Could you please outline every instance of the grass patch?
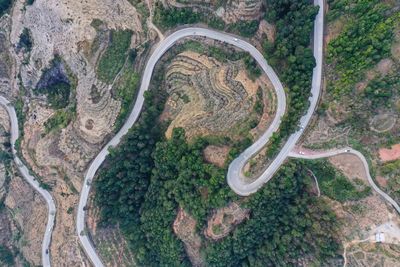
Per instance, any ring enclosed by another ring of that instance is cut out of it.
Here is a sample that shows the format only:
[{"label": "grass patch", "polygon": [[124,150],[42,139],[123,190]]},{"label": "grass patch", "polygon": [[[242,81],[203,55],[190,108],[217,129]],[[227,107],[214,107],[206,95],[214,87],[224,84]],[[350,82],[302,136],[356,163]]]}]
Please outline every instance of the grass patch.
[{"label": "grass patch", "polygon": [[100,79],[105,82],[111,83],[123,66],[127,58],[131,41],[132,32],[128,30],[122,31],[111,31],[110,35],[109,46],[101,57],[98,64],[97,69],[97,74]]},{"label": "grass patch", "polygon": [[51,132],[51,131],[65,128],[72,120],[76,118],[76,111],[75,106],[73,106],[68,109],[64,110],[57,110],[54,115],[47,120],[44,125],[46,134]]},{"label": "grass patch", "polygon": [[137,93],[140,80],[138,73],[134,72],[132,67],[127,67],[123,72],[120,78],[116,84],[114,88],[114,98],[121,101],[121,109],[119,114],[116,120],[116,129],[120,128],[129,114],[130,108]]}]

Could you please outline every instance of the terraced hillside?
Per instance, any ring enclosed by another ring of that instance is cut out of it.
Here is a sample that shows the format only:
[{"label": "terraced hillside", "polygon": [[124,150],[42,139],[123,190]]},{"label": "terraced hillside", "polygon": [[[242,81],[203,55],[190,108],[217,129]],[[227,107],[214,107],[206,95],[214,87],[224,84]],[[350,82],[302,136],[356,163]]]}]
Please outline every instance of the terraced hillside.
[{"label": "terraced hillside", "polygon": [[206,1],[196,0],[192,1],[184,0],[167,0],[166,3],[170,6],[182,8],[183,7],[188,7],[201,10],[201,11],[210,12],[214,14],[222,19],[227,23],[231,23],[240,20],[255,20],[260,18],[262,14],[262,5],[263,1],[259,0],[212,0]]},{"label": "terraced hillside", "polygon": [[100,2],[96,0],[82,1],[56,1],[52,0],[34,1],[16,0],[13,4],[10,16],[3,16],[0,21],[0,91],[15,102],[23,134],[18,144],[22,157],[42,182],[45,187],[50,189],[57,205],[56,222],[50,250],[53,265],[77,266],[85,263],[85,256],[80,249],[74,226],[74,211],[82,184],[82,178],[88,164],[113,132],[123,121],[132,100],[135,96],[136,78],[140,69],[135,63],[141,61],[146,49],[141,45],[145,42],[151,45],[155,38],[143,24],[142,14],[126,0],[113,1],[108,0]]},{"label": "terraced hillside", "polygon": [[[238,139],[244,131],[253,128],[258,124],[259,114],[253,114],[255,102],[263,100],[256,97],[259,89],[265,91],[266,85],[259,79],[253,82],[248,76],[242,62],[238,61],[222,63],[213,58],[195,52],[187,51],[177,55],[168,66],[166,72],[166,89],[169,95],[162,118],[172,120],[166,133],[167,137],[171,136],[173,128],[183,127],[189,139],[195,136],[216,135]],[[268,104],[265,108],[270,114],[273,106],[268,98]]]}]

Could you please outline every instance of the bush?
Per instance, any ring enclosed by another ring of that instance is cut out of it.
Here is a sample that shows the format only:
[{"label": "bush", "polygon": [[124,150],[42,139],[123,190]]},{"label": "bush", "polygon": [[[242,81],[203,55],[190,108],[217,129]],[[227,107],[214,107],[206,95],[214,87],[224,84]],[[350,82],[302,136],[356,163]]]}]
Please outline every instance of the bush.
[{"label": "bush", "polygon": [[11,7],[12,1],[13,0],[0,0],[0,16],[1,16]]},{"label": "bush", "polygon": [[0,245],[0,262],[7,266],[13,266],[14,264],[14,259],[12,251],[6,247],[2,245]]},{"label": "bush", "polygon": [[128,30],[123,31],[111,31],[110,36],[109,45],[106,50],[101,57],[98,64],[97,69],[98,78],[107,83],[111,83],[118,73],[122,68],[128,56],[132,59],[133,56],[136,57],[130,49],[129,51],[130,44],[131,42],[132,32]]}]

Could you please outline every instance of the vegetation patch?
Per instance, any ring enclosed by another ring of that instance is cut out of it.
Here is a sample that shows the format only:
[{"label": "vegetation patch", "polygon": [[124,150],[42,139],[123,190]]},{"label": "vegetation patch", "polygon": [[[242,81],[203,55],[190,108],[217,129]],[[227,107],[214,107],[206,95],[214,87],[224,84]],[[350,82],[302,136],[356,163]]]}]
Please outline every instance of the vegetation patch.
[{"label": "vegetation patch", "polygon": [[113,97],[121,102],[121,109],[118,116],[116,120],[116,129],[120,128],[124,122],[130,111],[131,105],[134,101],[139,87],[140,79],[139,75],[133,69],[133,65],[129,64],[122,72],[120,77],[114,86],[113,91]]},{"label": "vegetation patch", "polygon": [[334,65],[332,76],[338,77],[331,81],[328,88],[335,97],[339,97],[352,91],[354,84],[360,80],[367,69],[374,65],[380,60],[390,55],[391,47],[394,37],[393,33],[395,26],[400,21],[400,12],[392,13],[389,5],[382,3],[378,0],[364,1],[359,1],[348,6],[344,4],[349,1],[343,0],[332,1],[335,13],[335,8],[340,12],[347,14],[350,18],[340,35],[328,44],[328,51],[327,62]]},{"label": "vegetation patch", "polygon": [[44,125],[45,127],[45,132],[48,133],[54,130],[66,128],[70,122],[74,120],[76,117],[76,112],[75,108],[71,107],[69,109],[63,110],[57,110],[52,117],[51,117],[46,121]]},{"label": "vegetation patch", "polygon": [[30,30],[28,28],[24,28],[21,34],[20,35],[20,39],[18,44],[18,48],[20,49],[24,49],[26,52],[30,52],[33,46],[33,42]]},{"label": "vegetation patch", "polygon": [[310,168],[318,179],[319,186],[322,194],[324,194],[330,198],[341,202],[358,200],[366,197],[371,194],[371,187],[364,185],[363,181],[356,180],[353,182],[349,181],[344,175],[336,170],[330,163],[325,160],[318,160],[314,161],[305,162]]},{"label": "vegetation patch", "polygon": [[97,70],[97,74],[99,79],[110,84],[122,68],[126,60],[129,53],[129,48],[131,43],[132,31],[128,30],[121,31],[111,31],[109,39],[109,44],[107,48],[101,57],[98,63]]},{"label": "vegetation patch", "polygon": [[168,29],[176,27],[180,25],[187,24],[205,23],[210,27],[218,30],[222,30],[234,33],[240,35],[244,37],[252,37],[257,32],[259,24],[259,20],[247,21],[238,21],[238,22],[226,25],[223,20],[211,14],[207,13],[207,14],[194,11],[192,8],[182,8],[170,7],[166,8],[159,2],[157,2],[155,11],[154,16],[154,21],[156,25],[164,31]]},{"label": "vegetation patch", "polygon": [[71,92],[72,88],[71,84],[66,67],[60,57],[55,57],[52,61],[49,68],[44,70],[41,78],[38,83],[34,92],[37,94],[43,94],[47,96],[47,99],[51,107],[55,109],[60,109],[64,108],[68,106]]},{"label": "vegetation patch", "polygon": [[13,0],[0,0],[0,17],[11,7],[12,1]]}]

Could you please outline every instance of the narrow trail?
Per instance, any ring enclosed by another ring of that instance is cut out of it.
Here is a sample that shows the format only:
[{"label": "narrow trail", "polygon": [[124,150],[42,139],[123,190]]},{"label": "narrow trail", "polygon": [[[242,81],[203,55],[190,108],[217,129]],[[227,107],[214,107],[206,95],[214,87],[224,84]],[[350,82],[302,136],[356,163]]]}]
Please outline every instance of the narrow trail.
[{"label": "narrow trail", "polygon": [[11,103],[7,99],[0,95],[0,103],[6,110],[8,114],[10,119],[11,128],[11,142],[12,152],[14,157],[14,161],[20,173],[27,182],[44,198],[47,204],[48,208],[48,219],[42,243],[42,265],[45,267],[51,266],[50,255],[50,247],[52,232],[54,227],[56,210],[55,204],[53,199],[49,192],[42,188],[36,178],[30,174],[30,170],[25,166],[18,156],[15,147],[15,143],[19,137],[19,131],[17,115],[15,110]]}]

